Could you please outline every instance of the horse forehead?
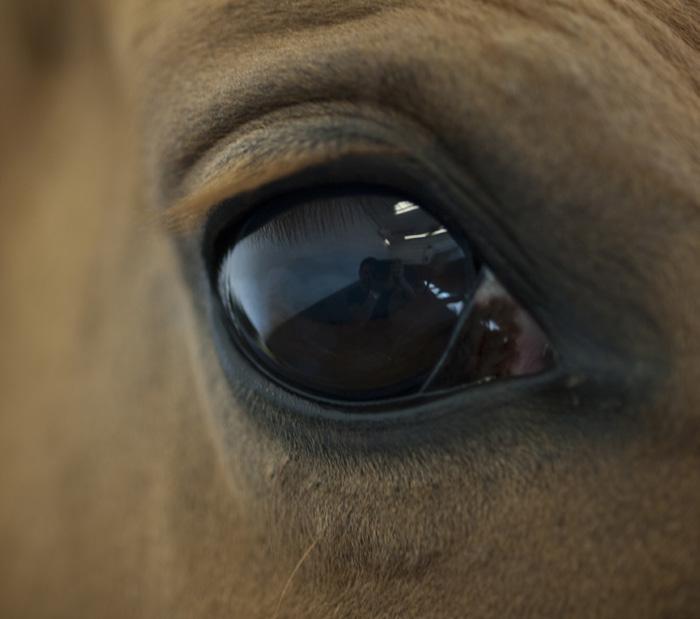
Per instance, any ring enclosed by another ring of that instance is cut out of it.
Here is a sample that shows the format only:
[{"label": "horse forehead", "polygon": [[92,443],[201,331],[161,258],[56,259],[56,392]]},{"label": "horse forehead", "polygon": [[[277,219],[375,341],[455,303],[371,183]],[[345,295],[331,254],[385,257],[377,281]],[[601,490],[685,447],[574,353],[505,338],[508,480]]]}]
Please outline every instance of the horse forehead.
[{"label": "horse forehead", "polygon": [[[652,125],[659,124],[658,118],[678,116],[676,111],[662,109],[671,97],[670,92],[700,90],[685,41],[648,11],[645,0],[614,2],[607,0],[482,0],[478,2],[418,0],[347,1],[306,0],[280,5],[272,0],[206,0],[129,0],[109,6],[123,77],[132,84],[141,113],[153,178],[177,176],[177,163],[169,164],[167,158],[181,160],[200,149],[197,129],[217,123],[224,115],[236,120],[236,108],[248,103],[261,106],[264,99],[366,99],[369,93],[376,93],[388,74],[399,87],[398,97],[408,100],[425,92],[447,92],[474,108],[481,102],[484,116],[498,116],[493,99],[495,90],[511,97],[519,107],[548,108],[552,126],[573,114],[558,114],[562,107],[582,108],[582,93],[598,100],[599,118],[613,119],[612,107],[640,99],[634,93],[646,88],[657,101]],[[237,125],[232,121],[211,127],[209,133],[222,135]],[[533,97],[543,77],[551,86],[539,97]],[[432,101],[433,110],[439,105],[440,97],[423,97]],[[669,71],[668,62],[676,63],[680,71]],[[547,132],[557,132],[557,126],[546,127]]]},{"label": "horse forehead", "polygon": [[[573,74],[583,64],[603,66],[602,58],[615,57],[622,50],[657,66],[663,61],[678,70],[671,80],[688,82],[697,95],[700,90],[700,80],[694,71],[693,48],[700,48],[700,29],[692,27],[693,11],[700,17],[700,9],[673,10],[669,2],[650,3],[646,0],[590,0],[584,3],[573,0],[481,0],[475,3],[456,0],[394,0],[330,2],[326,0],[307,0],[281,5],[274,0],[204,0],[128,0],[104,5],[124,78],[135,85],[138,100],[162,116],[164,99],[173,107],[179,98],[190,93],[201,99],[207,87],[218,89],[235,79],[239,95],[261,83],[254,70],[274,60],[278,66],[293,68],[343,61],[336,71],[340,75],[349,65],[381,64],[392,51],[404,55],[407,66],[421,59],[431,65],[444,61],[458,71],[464,63],[487,65],[494,75],[502,58],[480,54],[469,55],[465,50],[491,45],[489,52],[519,54],[522,58],[533,57],[540,68],[548,54],[551,62],[569,63]],[[659,73],[670,74],[666,65]],[[371,52],[365,55],[354,53],[362,50]]]},{"label": "horse forehead", "polygon": [[[361,29],[361,20],[377,15],[401,13],[401,9],[425,9],[424,17],[445,15],[452,20],[477,19],[479,15],[488,14],[488,21],[480,24],[482,33],[498,29],[500,23],[514,16],[524,19],[534,28],[559,20],[563,23],[581,18],[600,19],[603,15],[609,20],[624,19],[641,22],[657,22],[675,31],[676,35],[697,51],[700,47],[700,31],[697,26],[700,9],[691,3],[675,3],[668,0],[589,0],[582,2],[575,0],[481,0],[474,2],[459,0],[376,0],[370,3],[363,0],[300,0],[282,5],[276,0],[126,0],[119,3],[103,3],[103,9],[108,13],[112,25],[123,31],[125,44],[140,45],[171,34],[179,38],[183,48],[187,47],[187,37],[205,31],[210,44],[215,45],[219,36],[231,43],[232,37],[238,45],[258,38],[262,34],[281,36],[301,30],[312,31],[339,24],[350,24],[351,28]],[[188,53],[206,54],[206,46],[199,49],[187,49]],[[404,12],[406,22],[414,19],[415,15]]]},{"label": "horse forehead", "polygon": [[[345,32],[361,32],[370,27],[373,17],[385,21],[394,19],[406,26],[447,26],[456,22],[463,26],[471,24],[478,27],[474,34],[478,37],[487,37],[513,18],[518,18],[532,30],[564,24],[578,18],[595,19],[603,12],[610,19],[615,19],[622,13],[612,9],[608,0],[591,0],[584,4],[571,0],[481,0],[477,3],[454,0],[379,0],[370,3],[360,0],[333,2],[326,0],[307,0],[281,5],[275,0],[207,0],[201,3],[190,0],[156,0],[151,2],[130,0],[107,7],[112,28],[119,31],[118,41],[122,51],[136,52],[136,56],[168,56],[169,60],[191,61],[205,59],[218,47],[245,47],[252,44],[259,46],[263,38],[278,39],[326,31],[336,26],[342,26]],[[626,0],[617,5],[636,4]]]}]

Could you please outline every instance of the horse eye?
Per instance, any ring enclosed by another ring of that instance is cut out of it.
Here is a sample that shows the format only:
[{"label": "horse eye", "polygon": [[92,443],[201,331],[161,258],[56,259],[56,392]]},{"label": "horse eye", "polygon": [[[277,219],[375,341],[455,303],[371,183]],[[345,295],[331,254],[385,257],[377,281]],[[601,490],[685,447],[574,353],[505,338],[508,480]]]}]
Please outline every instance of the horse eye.
[{"label": "horse eye", "polygon": [[235,342],[261,370],[287,387],[313,396],[352,401],[366,401],[405,396],[482,381],[538,373],[552,365],[552,354],[546,335],[474,254],[468,242],[420,206],[397,195],[371,189],[296,196],[262,209],[263,215],[250,218],[221,248],[215,283]]}]

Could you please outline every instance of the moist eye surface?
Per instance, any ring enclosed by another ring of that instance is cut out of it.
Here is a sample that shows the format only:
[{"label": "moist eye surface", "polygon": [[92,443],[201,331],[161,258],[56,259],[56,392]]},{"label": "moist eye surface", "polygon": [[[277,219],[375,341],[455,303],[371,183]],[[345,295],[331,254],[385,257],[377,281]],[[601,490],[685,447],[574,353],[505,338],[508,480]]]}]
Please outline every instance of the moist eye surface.
[{"label": "moist eye surface", "polygon": [[462,234],[455,234],[422,207],[399,195],[368,189],[291,197],[259,208],[261,214],[250,219],[223,251],[216,278],[219,294],[236,343],[260,368],[290,388],[334,399],[363,401],[404,396],[435,388],[446,388],[475,381],[540,372],[551,363],[551,353],[545,335],[475,256]]}]

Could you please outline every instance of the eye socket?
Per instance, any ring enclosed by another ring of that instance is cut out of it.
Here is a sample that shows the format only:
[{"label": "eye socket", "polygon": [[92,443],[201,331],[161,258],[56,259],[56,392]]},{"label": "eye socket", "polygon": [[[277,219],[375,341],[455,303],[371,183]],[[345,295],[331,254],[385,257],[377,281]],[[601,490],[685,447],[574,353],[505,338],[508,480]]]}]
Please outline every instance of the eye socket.
[{"label": "eye socket", "polygon": [[414,395],[489,380],[539,373],[552,365],[553,357],[547,337],[523,308],[503,288],[460,232],[449,229],[423,207],[397,194],[371,187],[348,187],[321,192],[296,194],[271,202],[237,230],[224,230],[218,240],[215,283],[235,344],[265,373],[287,388],[315,397],[346,401],[370,401]]}]

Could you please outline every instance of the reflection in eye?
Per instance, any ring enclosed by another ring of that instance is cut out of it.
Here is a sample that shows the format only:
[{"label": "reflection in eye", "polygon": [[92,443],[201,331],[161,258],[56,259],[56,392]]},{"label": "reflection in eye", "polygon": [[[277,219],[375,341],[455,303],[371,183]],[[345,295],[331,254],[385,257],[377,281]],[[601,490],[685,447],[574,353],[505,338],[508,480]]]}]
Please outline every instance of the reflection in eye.
[{"label": "reflection in eye", "polygon": [[442,389],[483,380],[538,373],[551,364],[551,352],[544,333],[471,252],[471,248],[421,207],[398,196],[374,190],[344,192],[292,200],[282,208],[267,209],[267,217],[249,220],[231,246],[225,247],[217,276],[219,294],[239,346],[270,374],[292,388],[335,399],[370,400],[408,395],[431,389]]}]

